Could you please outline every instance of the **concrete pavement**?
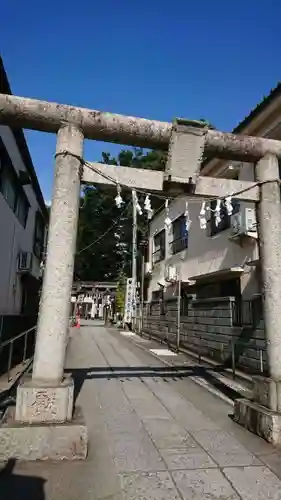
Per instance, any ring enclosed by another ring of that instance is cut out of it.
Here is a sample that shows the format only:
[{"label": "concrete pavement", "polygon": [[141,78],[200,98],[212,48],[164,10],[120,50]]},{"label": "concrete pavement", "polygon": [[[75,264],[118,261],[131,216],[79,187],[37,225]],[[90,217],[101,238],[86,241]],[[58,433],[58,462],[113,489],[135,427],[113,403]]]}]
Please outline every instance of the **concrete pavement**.
[{"label": "concrete pavement", "polygon": [[[0,499],[5,500],[13,498],[39,500],[156,500],[161,499],[226,500],[262,500],[266,499],[281,500],[281,453],[268,444],[232,422],[229,416],[232,410],[229,398],[224,401],[194,382],[195,377],[200,380],[200,372],[194,370],[193,363],[182,355],[176,355],[148,340],[133,336],[123,335],[117,330],[106,330],[97,323],[74,330],[67,354],[67,365],[75,377],[77,392],[77,404],[82,406],[89,430],[90,442],[88,459],[84,462],[40,463],[26,463],[10,464],[0,475]],[[163,360],[169,360],[170,366],[165,365]]]}]

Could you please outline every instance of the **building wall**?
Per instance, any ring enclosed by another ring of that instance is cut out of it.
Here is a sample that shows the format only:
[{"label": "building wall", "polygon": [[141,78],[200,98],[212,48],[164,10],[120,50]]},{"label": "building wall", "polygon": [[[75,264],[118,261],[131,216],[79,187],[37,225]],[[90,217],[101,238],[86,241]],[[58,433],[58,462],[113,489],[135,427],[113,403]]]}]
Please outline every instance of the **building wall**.
[{"label": "building wall", "polygon": [[[21,278],[17,271],[17,255],[21,251],[33,252],[33,247],[35,223],[35,216],[39,206],[34,192],[31,185],[22,186],[29,201],[30,205],[26,227],[22,226],[14,213],[0,192],[0,291],[0,314],[19,314],[21,309],[22,291],[21,282]],[[0,135],[13,164],[14,168],[17,173],[21,170],[26,170],[12,132],[7,126],[0,126]],[[32,273],[35,277],[39,277],[40,269],[40,260],[33,254],[33,264]]]},{"label": "building wall", "polygon": [[[222,231],[214,236],[210,237],[207,230],[201,230],[199,223],[199,216],[201,204],[195,201],[190,201],[185,196],[176,200],[171,203],[169,216],[172,221],[185,212],[186,201],[189,201],[189,211],[191,222],[188,241],[188,248],[172,256],[169,247],[170,243],[173,239],[172,226],[167,236],[168,244],[168,249],[166,261],[162,261],[154,265],[152,271],[149,289],[149,296],[151,299],[151,292],[159,288],[158,282],[164,281],[165,265],[174,265],[178,267],[180,272],[180,276],[183,281],[187,281],[190,277],[215,272],[227,268],[244,266],[247,261],[258,258],[258,251],[256,241],[252,238],[245,241],[241,245],[233,240],[229,239],[230,233],[229,229]],[[152,259],[153,247],[153,238],[156,233],[164,227],[165,214],[161,213],[153,219],[150,228],[150,259]],[[257,292],[255,285],[256,281],[253,277],[256,271],[252,268],[247,268],[246,273],[243,279],[243,288],[246,290],[250,286],[252,294]]]},{"label": "building wall", "polygon": [[[251,310],[251,319],[243,326],[237,326],[235,319],[235,299],[230,297],[222,298],[213,298],[208,299],[190,300],[182,312],[180,319],[180,346],[196,354],[210,358],[230,368],[233,362],[233,353],[235,360],[235,366],[256,373],[268,373],[268,362],[264,329],[264,323],[262,315],[262,310],[257,302],[255,309]],[[177,323],[177,301],[175,298],[164,303],[155,302],[148,305],[144,315],[143,324],[143,331],[172,345],[176,345]],[[246,310],[245,318],[250,316]],[[248,307],[248,302],[243,305]]]},{"label": "building wall", "polygon": [[[184,213],[187,200],[191,222],[188,249],[172,256],[169,252],[169,244],[166,261],[162,261],[153,266],[147,299],[151,301],[152,291],[159,289],[159,283],[164,282],[165,265],[176,265],[179,269],[181,278],[184,282],[192,276],[202,275],[220,270],[238,266],[244,267],[244,274],[240,277],[241,288],[244,298],[249,298],[260,291],[260,281],[259,270],[254,267],[245,266],[245,262],[258,259],[259,254],[257,241],[250,238],[238,241],[229,239],[230,233],[229,229],[210,237],[207,232],[200,230],[198,218],[201,204],[199,200],[195,201],[187,197],[181,197],[171,202],[169,217],[173,220]],[[269,106],[239,133],[242,133],[281,140],[281,95],[274,101]],[[235,162],[213,159],[203,169],[201,174],[216,177],[231,177],[231,171],[227,171],[226,167],[232,163],[235,167]],[[155,216],[151,221],[149,243],[150,262],[152,262],[153,242],[153,236],[164,227],[165,212],[163,211]],[[239,180],[254,181],[254,164],[239,163]],[[249,202],[241,202],[241,207],[254,208],[254,204]],[[171,242],[173,238],[171,228],[170,233],[166,235],[166,241]]]}]

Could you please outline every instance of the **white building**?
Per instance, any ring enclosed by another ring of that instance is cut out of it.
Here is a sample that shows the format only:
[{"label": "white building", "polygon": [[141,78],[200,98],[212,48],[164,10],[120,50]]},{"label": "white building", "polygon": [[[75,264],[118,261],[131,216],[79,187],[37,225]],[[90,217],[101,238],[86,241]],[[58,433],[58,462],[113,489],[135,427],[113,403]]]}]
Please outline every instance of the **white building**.
[{"label": "white building", "polygon": [[[6,126],[0,125],[0,315],[11,316],[23,314],[36,315],[38,304],[38,293],[40,286],[40,266],[44,244],[44,235],[48,214],[24,136],[22,129],[13,130]],[[1,58],[0,59],[0,92],[10,95],[11,91]]]},{"label": "white building", "polygon": [[[234,204],[234,212],[233,216],[228,216],[224,207],[221,213],[222,220],[217,228],[215,224],[214,215],[211,211],[206,230],[200,230],[199,217],[202,202],[194,201],[186,196],[171,201],[169,208],[169,216],[172,221],[172,225],[169,231],[164,230],[165,211],[156,214],[150,223],[149,240],[149,263],[148,267],[150,278],[148,293],[149,300],[158,295],[163,288],[160,284],[165,284],[167,293],[168,289],[165,279],[169,265],[178,270],[180,278],[188,289],[204,297],[237,296],[248,300],[260,291],[260,275],[256,227],[253,223],[256,217],[254,204],[242,202]],[[234,133],[281,139],[281,85],[278,85],[264,101],[260,104],[234,129]],[[201,174],[214,177],[229,178],[254,181],[254,165],[238,162],[228,162],[224,160],[212,159],[203,165]],[[185,230],[185,214],[187,200],[191,224],[187,234]],[[189,280],[193,285],[188,286]],[[225,193],[226,196],[232,193]]]}]

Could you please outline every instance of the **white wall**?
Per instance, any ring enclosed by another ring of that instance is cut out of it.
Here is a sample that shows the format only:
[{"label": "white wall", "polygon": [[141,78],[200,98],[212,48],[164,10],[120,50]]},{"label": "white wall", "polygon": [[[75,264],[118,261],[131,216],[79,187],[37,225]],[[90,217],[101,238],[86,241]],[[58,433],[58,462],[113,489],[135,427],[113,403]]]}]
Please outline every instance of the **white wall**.
[{"label": "white wall", "polygon": [[[162,261],[158,263],[153,267],[152,276],[149,289],[149,299],[151,296],[151,292],[159,288],[158,282],[164,279],[165,266],[168,264],[175,265],[179,268],[181,279],[186,282],[190,277],[209,273],[228,268],[240,266],[244,266],[246,261],[258,258],[258,249],[256,241],[250,238],[241,245],[239,242],[229,239],[230,233],[229,229],[223,231],[212,237],[208,236],[208,232],[200,229],[199,220],[199,215],[201,207],[201,200],[196,201],[186,197],[180,197],[171,202],[169,209],[169,216],[172,221],[185,212],[186,204],[187,200],[191,222],[189,233],[188,248],[174,255],[169,254],[166,262]],[[164,227],[165,212],[161,212],[152,219],[150,230],[150,242],[149,240],[150,259],[152,259],[153,245],[153,236]],[[241,165],[239,179],[248,180],[253,180],[253,165],[245,164],[247,165]],[[245,275],[241,281],[243,288],[247,289],[249,283],[252,278],[255,271],[247,266]],[[173,239],[172,226],[167,238],[170,243]],[[254,284],[251,288],[251,294],[256,292]],[[252,207],[255,205],[247,202],[247,206]]]},{"label": "white wall", "polygon": [[[33,243],[35,223],[35,215],[39,207],[35,194],[31,185],[23,186],[30,205],[26,227],[25,228],[21,225],[16,216],[0,192],[0,314],[19,314],[21,306],[21,283],[20,276],[17,272],[17,258],[19,251],[24,251],[33,252]],[[21,170],[26,171],[26,168],[23,162],[14,137],[10,129],[5,126],[0,126],[0,136],[7,150],[13,164],[14,168],[17,173]],[[35,277],[39,277],[40,264],[39,259],[33,254],[33,266],[32,273]]]}]

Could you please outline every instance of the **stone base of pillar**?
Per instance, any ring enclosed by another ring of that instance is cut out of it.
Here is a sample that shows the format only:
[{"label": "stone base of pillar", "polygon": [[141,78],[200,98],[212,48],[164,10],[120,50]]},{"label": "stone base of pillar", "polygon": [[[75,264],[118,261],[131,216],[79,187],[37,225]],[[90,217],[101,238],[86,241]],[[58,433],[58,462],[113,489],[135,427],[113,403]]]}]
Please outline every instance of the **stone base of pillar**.
[{"label": "stone base of pillar", "polygon": [[253,379],[253,400],[258,403],[276,412],[281,412],[281,381],[270,378],[259,376],[255,376]]},{"label": "stone base of pillar", "polygon": [[238,423],[250,431],[263,438],[270,443],[279,446],[281,445],[281,413],[273,411],[255,402],[252,402],[246,399],[235,400],[234,411],[234,421]]},{"label": "stone base of pillar", "polygon": [[20,423],[15,420],[15,412],[14,408],[9,408],[6,412],[0,426],[0,461],[6,461],[11,458],[30,461],[41,460],[70,460],[85,459],[87,456],[88,441],[87,428],[81,414],[78,409],[75,411],[71,422],[48,424],[44,423],[32,425],[28,425]]},{"label": "stone base of pillar", "polygon": [[0,460],[6,460],[10,458],[15,458],[21,460],[62,460],[85,459],[87,455],[88,440],[87,429],[80,410],[76,410],[73,414],[74,392],[74,384],[71,377],[67,377],[58,385],[53,385],[34,380],[28,377],[18,386],[16,404],[16,408],[8,408],[0,424]]},{"label": "stone base of pillar", "polygon": [[234,421],[240,424],[252,432],[262,437],[267,441],[275,445],[281,445],[281,381],[259,376],[253,377],[253,400],[241,399],[235,401],[234,410]]},{"label": "stone base of pillar", "polygon": [[60,423],[67,422],[72,420],[74,397],[74,384],[71,378],[67,377],[58,385],[51,386],[49,383],[45,384],[39,381],[34,381],[32,378],[26,379],[18,386],[17,391],[15,419],[17,422],[29,424],[44,423]]}]

